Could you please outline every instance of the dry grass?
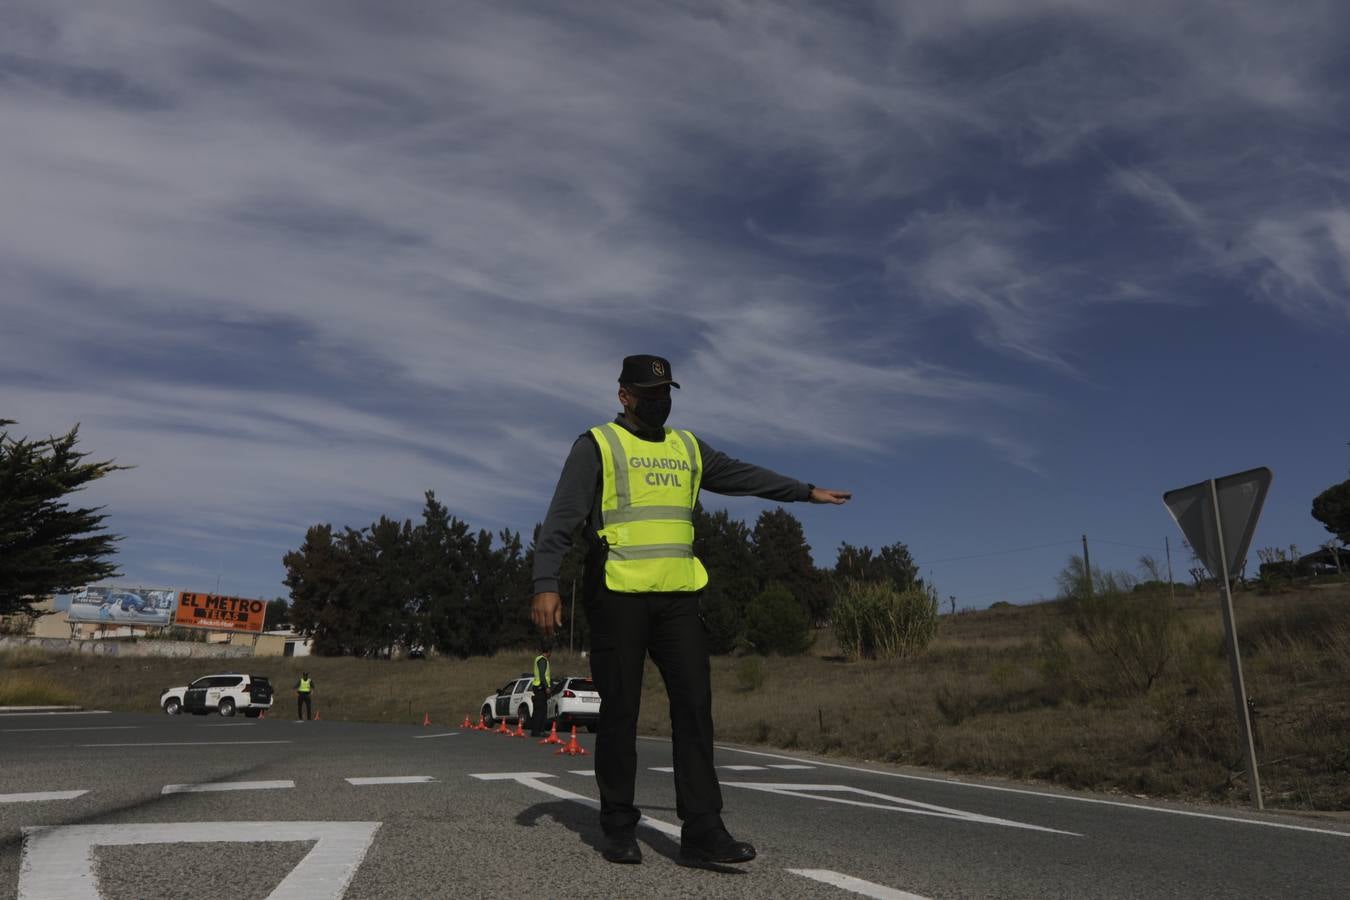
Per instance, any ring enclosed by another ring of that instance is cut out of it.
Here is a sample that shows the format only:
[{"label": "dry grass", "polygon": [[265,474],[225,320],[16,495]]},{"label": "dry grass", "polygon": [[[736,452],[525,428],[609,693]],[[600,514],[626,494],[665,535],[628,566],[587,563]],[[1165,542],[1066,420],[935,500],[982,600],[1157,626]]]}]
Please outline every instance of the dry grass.
[{"label": "dry grass", "polygon": [[[1180,655],[1148,694],[1116,695],[1108,671],[1072,633],[1061,635],[1056,664],[1048,660],[1045,636],[1063,630],[1065,617],[1057,603],[944,616],[937,639],[917,659],[846,662],[828,632],[820,634],[809,656],[790,658],[713,658],[714,701],[719,740],[1023,779],[1141,795],[1245,803],[1246,789],[1216,596],[1178,596],[1184,634]],[[1273,807],[1350,810],[1350,587],[1275,595],[1238,594],[1236,602],[1248,693],[1256,699],[1259,754],[1267,803]],[[222,661],[46,656],[36,659],[26,651],[22,659],[0,654],[0,686],[21,672],[25,682],[62,695],[21,702],[75,702],[106,708],[153,710],[161,688],[232,667],[269,676],[279,690],[278,705],[289,715],[294,680],[307,668],[316,682],[315,704],[324,718],[419,724],[426,712],[436,725],[456,725],[467,715],[475,718],[484,696],[530,666],[531,652],[467,660],[259,659]],[[647,735],[670,733],[662,679],[649,664],[640,727]],[[559,675],[588,673],[588,662],[578,655],[555,651],[552,668]]]}]

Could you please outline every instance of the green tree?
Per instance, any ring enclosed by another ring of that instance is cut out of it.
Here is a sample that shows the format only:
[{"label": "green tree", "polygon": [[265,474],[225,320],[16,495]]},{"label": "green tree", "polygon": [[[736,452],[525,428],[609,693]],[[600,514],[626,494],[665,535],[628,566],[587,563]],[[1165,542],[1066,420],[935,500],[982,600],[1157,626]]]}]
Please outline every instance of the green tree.
[{"label": "green tree", "polygon": [[815,567],[800,522],[785,509],[780,507],[760,513],[753,532],[753,542],[760,590],[764,590],[774,583],[783,586],[797,598],[813,622],[822,623],[828,619],[831,593],[828,581]]},{"label": "green tree", "polygon": [[898,591],[906,591],[917,586],[922,586],[922,580],[918,578],[919,568],[912,558],[906,544],[899,542],[883,547],[875,554],[869,546],[858,548],[844,542],[840,547],[834,571],[836,578],[841,581],[885,582],[891,585]]},{"label": "green tree", "polygon": [[[120,538],[104,531],[102,507],[70,507],[65,497],[112,472],[127,468],[109,461],[85,463],[86,453],[77,451],[78,424],[63,436],[34,441],[11,437],[8,431],[0,431],[0,614],[33,613],[33,602],[53,594],[70,592],[84,585],[120,574],[109,558]],[[0,419],[0,428],[15,423],[11,420]]]},{"label": "green tree", "polygon": [[771,585],[752,599],[746,612],[746,639],[756,652],[763,654],[797,655],[808,649],[812,641],[810,630],[811,623],[797,598],[784,585]]},{"label": "green tree", "polygon": [[264,626],[265,630],[276,630],[286,628],[289,624],[289,603],[283,598],[278,597],[268,602],[265,611]]},{"label": "green tree", "polygon": [[694,512],[695,554],[704,563],[709,575],[709,583],[702,596],[702,613],[709,630],[710,648],[717,655],[733,651],[744,636],[746,608],[759,589],[756,558],[750,529],[744,522],[732,518],[725,509],[710,514],[699,505]]},{"label": "green tree", "polygon": [[1346,480],[1325,490],[1314,499],[1312,505],[1312,516],[1318,521],[1343,544],[1350,545],[1350,480]]}]

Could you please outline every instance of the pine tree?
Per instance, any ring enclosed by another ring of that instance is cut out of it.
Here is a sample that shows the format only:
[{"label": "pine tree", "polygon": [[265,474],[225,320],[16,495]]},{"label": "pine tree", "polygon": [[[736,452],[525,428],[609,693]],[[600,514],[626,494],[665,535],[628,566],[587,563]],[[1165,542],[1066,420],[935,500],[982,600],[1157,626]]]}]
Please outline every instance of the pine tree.
[{"label": "pine tree", "polygon": [[[111,472],[126,468],[110,461],[83,463],[88,454],[77,451],[78,424],[63,436],[34,441],[11,438],[8,431],[0,431],[0,615],[32,612],[34,602],[53,594],[70,592],[80,587],[119,574],[116,566],[107,559],[115,552],[115,544],[120,538],[103,530],[103,507],[71,507],[64,498]],[[0,428],[15,423],[11,420],[0,419]]]},{"label": "pine tree", "polygon": [[796,597],[814,623],[821,624],[828,620],[831,594],[827,580],[815,567],[800,522],[790,513],[781,507],[760,513],[753,532],[754,547],[760,591],[766,590],[770,585],[782,585]]}]

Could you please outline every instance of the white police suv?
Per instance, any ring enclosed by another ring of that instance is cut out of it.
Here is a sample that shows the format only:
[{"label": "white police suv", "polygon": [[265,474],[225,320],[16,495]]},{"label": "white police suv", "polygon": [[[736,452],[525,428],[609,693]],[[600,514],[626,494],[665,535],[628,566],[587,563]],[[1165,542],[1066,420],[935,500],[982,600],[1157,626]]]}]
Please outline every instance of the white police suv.
[{"label": "white police suv", "polygon": [[577,676],[565,677],[560,685],[555,685],[553,692],[548,701],[549,718],[555,720],[560,730],[576,725],[586,727],[588,731],[594,733],[598,727],[601,699],[591,679]]},{"label": "white police suv", "polygon": [[241,710],[247,717],[256,718],[273,704],[273,689],[268,678],[264,676],[234,673],[204,676],[183,687],[166,688],[161,694],[159,702],[162,710],[169,715],[177,715],[183,712],[204,715],[213,711],[224,717],[231,717]]}]

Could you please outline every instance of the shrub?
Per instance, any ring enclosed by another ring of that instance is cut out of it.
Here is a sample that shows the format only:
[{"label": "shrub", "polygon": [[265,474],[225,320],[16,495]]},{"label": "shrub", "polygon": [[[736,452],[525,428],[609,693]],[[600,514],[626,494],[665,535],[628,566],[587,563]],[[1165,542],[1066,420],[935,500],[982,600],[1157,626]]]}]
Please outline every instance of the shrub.
[{"label": "shrub", "polygon": [[847,581],[841,586],[832,611],[831,625],[841,650],[853,659],[870,658],[902,658],[923,650],[935,635],[938,621],[938,597],[930,587],[916,586],[906,590],[898,590],[890,583]]},{"label": "shrub", "polygon": [[1134,593],[1130,584],[1124,580],[1118,581],[1107,575],[1094,595],[1073,594],[1064,599],[1072,627],[1100,657],[1109,662],[1119,688],[1133,693],[1147,693],[1166,669],[1176,654],[1183,637],[1175,609],[1163,594],[1154,592]]},{"label": "shrub", "polygon": [[745,634],[749,643],[761,654],[776,653],[784,655],[795,655],[804,652],[811,644],[810,619],[792,592],[780,585],[772,585],[752,600],[748,607],[745,619]]},{"label": "shrub", "polygon": [[765,679],[765,672],[762,658],[755,656],[747,656],[738,661],[735,671],[738,688],[744,692],[752,692],[762,687]]}]

